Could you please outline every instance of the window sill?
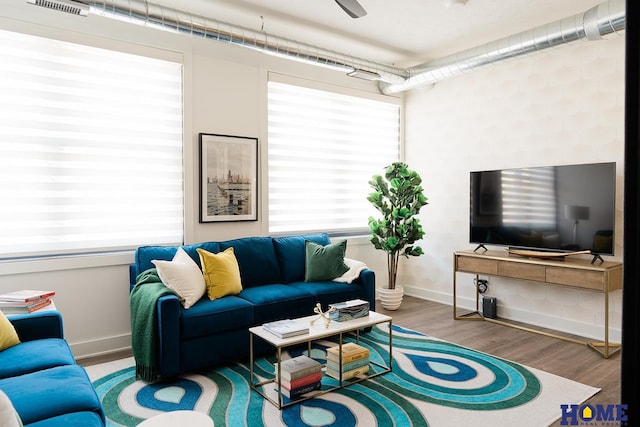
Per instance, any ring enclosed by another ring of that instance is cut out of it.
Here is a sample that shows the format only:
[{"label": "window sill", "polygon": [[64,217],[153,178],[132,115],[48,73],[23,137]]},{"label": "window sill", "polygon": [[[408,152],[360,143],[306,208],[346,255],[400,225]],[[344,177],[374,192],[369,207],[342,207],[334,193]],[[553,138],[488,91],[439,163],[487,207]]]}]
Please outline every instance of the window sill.
[{"label": "window sill", "polygon": [[133,262],[133,251],[124,251],[122,252],[114,252],[99,254],[94,254],[66,256],[55,256],[51,257],[0,261],[0,276],[41,272],[57,271],[110,266],[127,265]]}]

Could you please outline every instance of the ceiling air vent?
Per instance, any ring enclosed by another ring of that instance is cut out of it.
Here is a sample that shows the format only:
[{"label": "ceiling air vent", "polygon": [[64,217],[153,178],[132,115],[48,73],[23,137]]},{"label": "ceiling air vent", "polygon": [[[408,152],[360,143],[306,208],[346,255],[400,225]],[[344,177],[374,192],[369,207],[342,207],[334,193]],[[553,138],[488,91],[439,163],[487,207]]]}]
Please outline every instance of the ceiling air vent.
[{"label": "ceiling air vent", "polygon": [[70,0],[27,0],[27,3],[32,4],[59,11],[70,13],[76,15],[84,16],[88,16],[89,10],[89,6],[83,3]]}]

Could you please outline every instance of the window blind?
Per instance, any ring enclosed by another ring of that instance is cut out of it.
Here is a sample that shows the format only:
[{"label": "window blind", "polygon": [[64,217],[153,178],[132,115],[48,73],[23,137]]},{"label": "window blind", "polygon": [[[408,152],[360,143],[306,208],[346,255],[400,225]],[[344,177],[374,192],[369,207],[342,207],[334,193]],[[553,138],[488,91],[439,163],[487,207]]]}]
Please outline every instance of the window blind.
[{"label": "window blind", "polygon": [[179,63],[0,30],[0,182],[0,258],[6,258],[67,253],[83,253],[128,248],[146,244],[179,243],[183,241],[182,104],[182,67]]},{"label": "window blind", "polygon": [[367,229],[367,218],[376,213],[366,198],[371,191],[368,182],[374,174],[383,174],[385,166],[399,159],[400,119],[400,107],[395,99],[383,101],[270,80],[268,84],[268,143],[269,233],[280,233],[310,231],[327,231],[337,233],[360,232]]}]

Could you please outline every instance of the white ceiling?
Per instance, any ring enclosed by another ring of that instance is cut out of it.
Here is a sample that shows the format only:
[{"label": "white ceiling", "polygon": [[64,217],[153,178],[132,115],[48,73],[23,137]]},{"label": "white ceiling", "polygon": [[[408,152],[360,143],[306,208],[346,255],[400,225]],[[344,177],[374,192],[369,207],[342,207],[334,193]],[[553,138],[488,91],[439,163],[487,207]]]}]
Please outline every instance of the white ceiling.
[{"label": "white ceiling", "polygon": [[465,6],[446,7],[449,0],[358,0],[369,14],[361,18],[352,19],[332,0],[151,0],[150,2],[240,26],[256,31],[262,30],[268,34],[302,42],[341,53],[375,62],[405,68],[444,56],[585,11],[604,0],[469,0]]}]

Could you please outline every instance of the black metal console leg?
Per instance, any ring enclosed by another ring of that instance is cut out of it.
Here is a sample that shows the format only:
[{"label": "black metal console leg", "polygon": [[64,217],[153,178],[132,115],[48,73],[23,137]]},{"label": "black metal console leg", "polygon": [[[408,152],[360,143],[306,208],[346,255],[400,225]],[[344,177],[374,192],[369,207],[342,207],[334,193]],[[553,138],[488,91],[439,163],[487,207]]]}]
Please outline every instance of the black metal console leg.
[{"label": "black metal console leg", "polygon": [[474,250],[473,252],[477,252],[478,250],[482,248],[482,250],[483,248],[485,253],[488,249],[482,244],[478,244],[478,245]]}]

